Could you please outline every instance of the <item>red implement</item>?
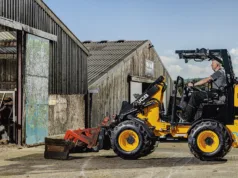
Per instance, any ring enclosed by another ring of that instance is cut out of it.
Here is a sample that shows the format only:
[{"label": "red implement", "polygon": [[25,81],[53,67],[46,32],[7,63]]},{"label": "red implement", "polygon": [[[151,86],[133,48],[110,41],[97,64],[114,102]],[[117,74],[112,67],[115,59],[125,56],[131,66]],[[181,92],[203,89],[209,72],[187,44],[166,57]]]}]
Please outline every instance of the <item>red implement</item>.
[{"label": "red implement", "polygon": [[[101,146],[99,142],[104,139],[104,130],[103,126],[108,126],[109,122],[109,117],[106,117],[98,127],[96,128],[79,129],[75,130],[67,130],[64,136],[64,139],[60,138],[45,138],[45,148],[44,157],[47,159],[64,159],[64,160],[69,158],[69,153],[74,152],[85,150],[85,148],[98,150]],[[78,151],[73,150],[76,148],[80,149],[79,150],[75,149]]]},{"label": "red implement", "polygon": [[86,144],[87,146],[87,148],[91,148],[97,145],[97,142],[99,134],[101,130],[101,126],[106,126],[108,124],[109,118],[107,117],[102,121],[101,125],[96,128],[79,129],[75,130],[67,130],[64,137],[64,140],[74,142],[76,146],[78,142],[82,142]]}]

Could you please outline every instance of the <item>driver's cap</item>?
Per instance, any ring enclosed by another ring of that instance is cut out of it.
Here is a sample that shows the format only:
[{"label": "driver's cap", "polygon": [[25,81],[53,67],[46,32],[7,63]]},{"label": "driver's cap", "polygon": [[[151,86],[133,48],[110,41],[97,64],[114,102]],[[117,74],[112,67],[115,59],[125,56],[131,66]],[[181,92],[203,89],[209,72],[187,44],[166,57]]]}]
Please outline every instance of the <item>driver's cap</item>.
[{"label": "driver's cap", "polygon": [[216,60],[218,62],[223,66],[223,61],[221,57],[216,56],[212,56],[211,60]]}]

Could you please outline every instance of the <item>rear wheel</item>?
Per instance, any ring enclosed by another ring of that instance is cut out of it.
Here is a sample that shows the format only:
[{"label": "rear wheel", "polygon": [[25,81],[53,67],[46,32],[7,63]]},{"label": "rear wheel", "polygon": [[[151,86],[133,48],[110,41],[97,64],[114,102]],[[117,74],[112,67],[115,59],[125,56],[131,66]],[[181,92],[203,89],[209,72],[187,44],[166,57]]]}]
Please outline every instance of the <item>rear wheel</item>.
[{"label": "rear wheel", "polygon": [[191,153],[197,158],[201,160],[215,160],[223,158],[229,151],[231,147],[232,143],[232,139],[230,134],[228,130],[221,124],[215,121],[206,121],[198,124],[192,129],[188,137],[188,143]]},{"label": "rear wheel", "polygon": [[136,159],[142,156],[143,156],[143,151],[148,147],[150,143],[150,139],[143,125],[137,122],[130,120],[129,121],[125,121],[116,126],[112,132],[111,139],[111,144],[114,151],[117,155],[124,159]]}]

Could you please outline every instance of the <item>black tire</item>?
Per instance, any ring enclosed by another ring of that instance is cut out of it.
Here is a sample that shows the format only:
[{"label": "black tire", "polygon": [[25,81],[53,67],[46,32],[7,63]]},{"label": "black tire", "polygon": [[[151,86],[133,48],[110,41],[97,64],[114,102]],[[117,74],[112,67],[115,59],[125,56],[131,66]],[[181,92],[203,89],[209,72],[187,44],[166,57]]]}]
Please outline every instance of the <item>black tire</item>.
[{"label": "black tire", "polygon": [[[192,154],[197,158],[203,161],[206,161],[217,160],[221,159],[229,152],[232,145],[232,138],[229,131],[227,129],[224,125],[215,121],[205,121],[196,125],[191,131],[188,137],[188,145]],[[219,139],[219,143],[217,147],[217,149],[212,152],[205,152],[200,149],[197,143],[199,141],[197,140],[200,133],[204,132],[206,131],[211,131],[216,134],[216,135]]]},{"label": "black tire", "polygon": [[154,139],[150,141],[150,144],[146,147],[142,153],[142,156],[146,156],[154,152],[158,144],[158,140],[157,142],[156,139]]},{"label": "black tire", "polygon": [[[137,159],[142,156],[145,149],[148,148],[148,147],[150,143],[150,139],[143,125],[135,121],[129,120],[128,120],[121,123],[113,129],[113,130],[111,134],[111,144],[112,148],[116,154],[120,157],[124,159]],[[134,131],[137,135],[139,139],[139,143],[137,147],[134,150],[130,151],[123,150],[120,145],[118,140],[121,133],[126,130],[130,130]]]}]

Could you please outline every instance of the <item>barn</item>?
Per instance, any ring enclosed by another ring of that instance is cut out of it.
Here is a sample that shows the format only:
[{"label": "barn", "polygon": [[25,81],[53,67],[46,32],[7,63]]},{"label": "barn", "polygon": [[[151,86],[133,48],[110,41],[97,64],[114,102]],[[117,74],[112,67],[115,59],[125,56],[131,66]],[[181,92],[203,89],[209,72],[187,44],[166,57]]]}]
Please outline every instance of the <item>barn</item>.
[{"label": "barn", "polygon": [[89,127],[97,126],[102,120],[107,115],[111,116],[119,113],[122,101],[126,101],[133,102],[135,99],[134,94],[140,94],[157,78],[161,75],[165,76],[168,87],[164,97],[164,102],[165,108],[167,108],[172,89],[173,82],[168,72],[164,66],[152,43],[148,40],[136,41],[128,41],[124,40],[112,41],[103,40],[98,42],[86,41],[83,42],[90,52],[90,56],[88,58],[88,83],[89,91],[87,107],[88,108],[86,116],[86,126]]},{"label": "barn", "polygon": [[5,130],[0,130],[1,133],[6,132],[10,142],[14,143],[32,145],[44,142],[45,136],[64,133],[67,129],[72,128],[84,127],[85,105],[84,97],[87,92],[87,57],[89,53],[86,47],[79,40],[42,0],[0,0],[0,114],[1,120],[5,122],[0,124],[5,126]]}]

